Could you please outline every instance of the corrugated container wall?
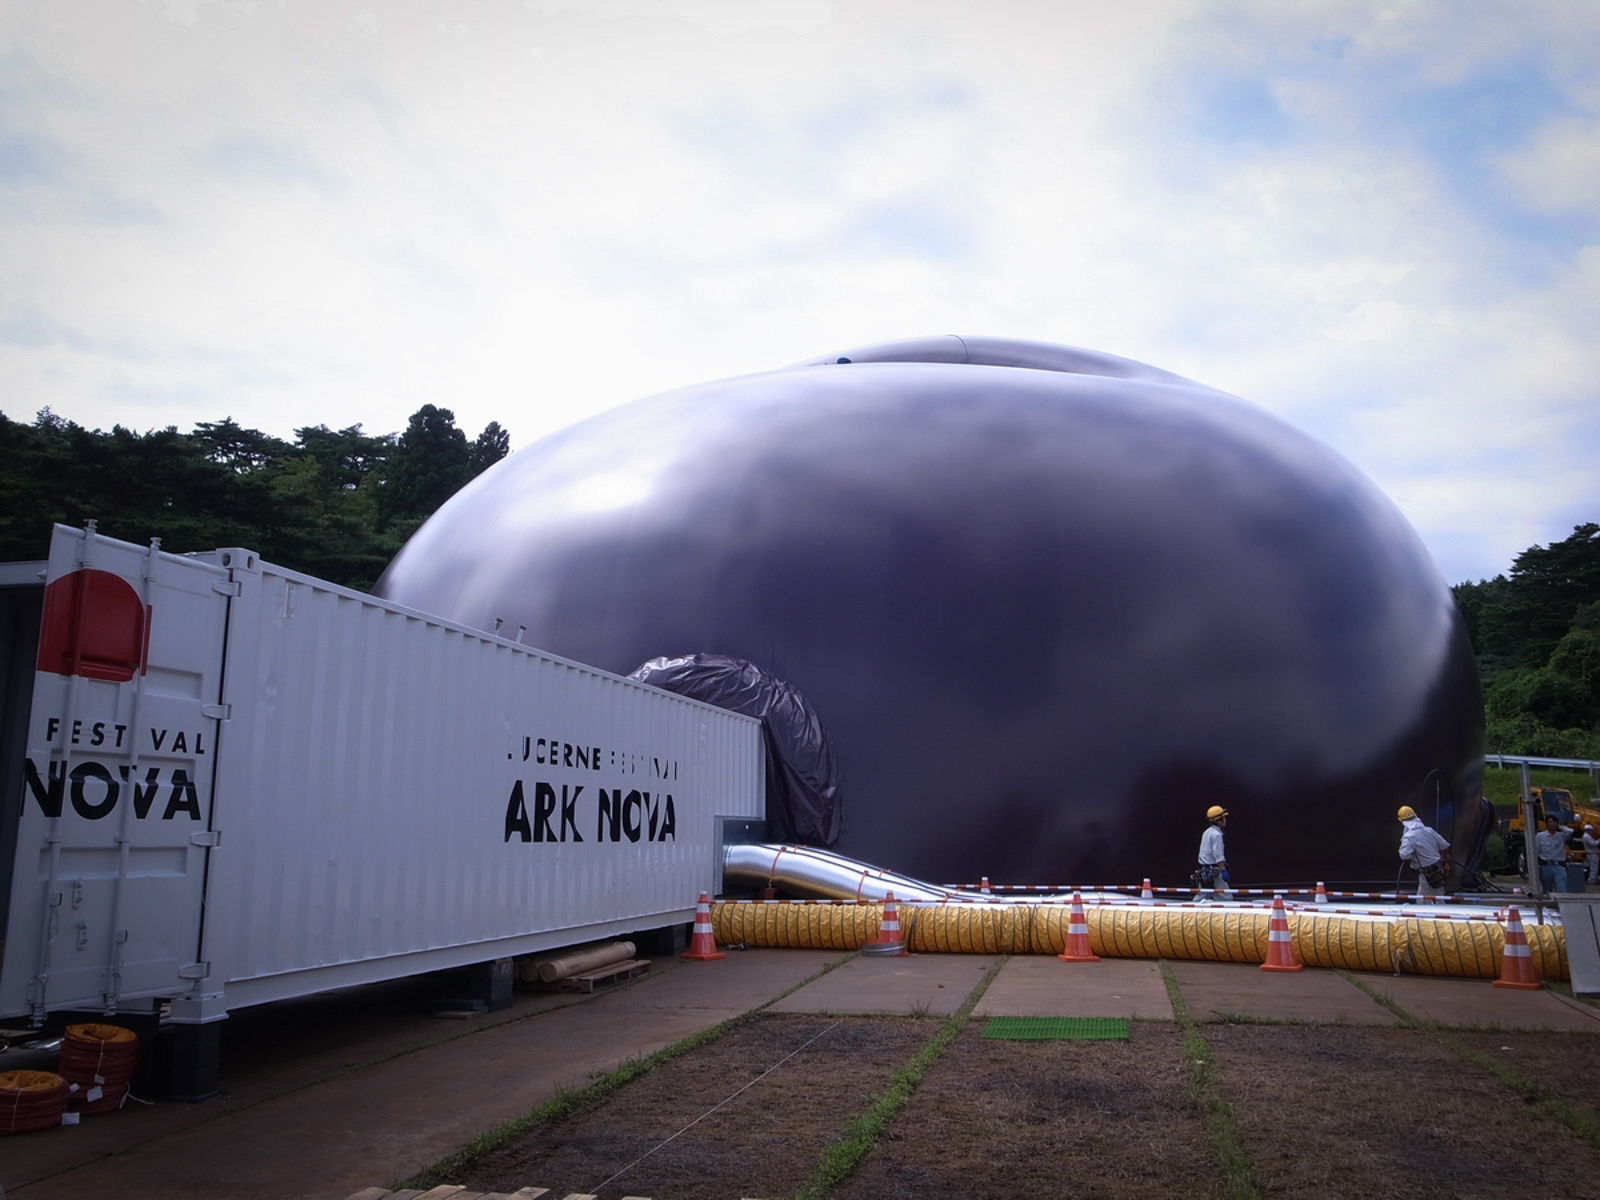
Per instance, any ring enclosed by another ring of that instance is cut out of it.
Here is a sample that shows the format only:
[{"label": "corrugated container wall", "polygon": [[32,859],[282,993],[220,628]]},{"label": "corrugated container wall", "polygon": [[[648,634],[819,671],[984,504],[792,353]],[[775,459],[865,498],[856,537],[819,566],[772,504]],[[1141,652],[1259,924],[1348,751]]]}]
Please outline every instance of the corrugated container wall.
[{"label": "corrugated container wall", "polygon": [[339,971],[337,983],[496,957],[690,919],[697,894],[714,879],[714,817],[763,815],[764,784],[759,723],[256,561],[241,570],[238,554],[221,551],[241,589],[231,608],[223,699],[231,713],[221,729],[213,821],[222,836],[210,863],[204,951],[213,979],[226,981],[229,1006],[299,993],[296,972],[382,961],[382,969]]},{"label": "corrugated container wall", "polygon": [[19,698],[31,676],[31,702],[17,704],[19,790],[10,809],[18,837],[0,970],[0,1016],[94,1007],[109,1012],[163,999],[183,1000],[185,1020],[211,1022],[233,1007],[690,921],[699,892],[716,886],[718,817],[760,818],[764,811],[763,748],[759,722],[266,564],[245,549],[182,557],[58,526],[45,575],[37,659],[14,670]]}]

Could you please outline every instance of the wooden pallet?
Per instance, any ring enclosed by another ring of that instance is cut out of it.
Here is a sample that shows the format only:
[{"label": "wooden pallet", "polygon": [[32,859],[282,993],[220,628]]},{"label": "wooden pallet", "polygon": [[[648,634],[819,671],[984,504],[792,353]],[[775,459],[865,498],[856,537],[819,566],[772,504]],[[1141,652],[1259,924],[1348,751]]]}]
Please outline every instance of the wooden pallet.
[{"label": "wooden pallet", "polygon": [[611,965],[598,970],[571,977],[573,981],[585,992],[592,992],[597,985],[616,983],[634,978],[650,969],[651,960],[634,959]]},{"label": "wooden pallet", "polygon": [[518,985],[521,989],[546,992],[565,991],[581,991],[592,994],[596,987],[617,983],[634,978],[648,970],[651,965],[651,960],[632,959],[602,967],[592,971],[551,982],[523,983]]}]

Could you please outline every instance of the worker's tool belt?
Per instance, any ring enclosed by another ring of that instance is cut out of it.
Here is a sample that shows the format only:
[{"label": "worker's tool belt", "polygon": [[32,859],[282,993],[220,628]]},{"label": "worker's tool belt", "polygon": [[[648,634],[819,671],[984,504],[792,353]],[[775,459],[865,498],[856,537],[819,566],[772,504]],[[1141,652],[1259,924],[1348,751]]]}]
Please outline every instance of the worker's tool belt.
[{"label": "worker's tool belt", "polygon": [[1221,872],[1221,868],[1216,864],[1200,864],[1192,877],[1193,881],[1200,886],[1209,886],[1213,884]]},{"label": "worker's tool belt", "polygon": [[1447,869],[1442,860],[1420,868],[1420,873],[1431,887],[1437,888],[1443,885],[1447,876]]}]

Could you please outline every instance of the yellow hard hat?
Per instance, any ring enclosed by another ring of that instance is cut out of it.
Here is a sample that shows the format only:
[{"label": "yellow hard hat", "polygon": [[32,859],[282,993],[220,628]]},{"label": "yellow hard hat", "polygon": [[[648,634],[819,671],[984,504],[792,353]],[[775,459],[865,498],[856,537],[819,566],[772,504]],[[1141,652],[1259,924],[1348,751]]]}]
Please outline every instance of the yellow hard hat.
[{"label": "yellow hard hat", "polygon": [[1399,808],[1397,812],[1397,819],[1404,821],[1415,818],[1416,814],[1413,808],[1407,804]]},{"label": "yellow hard hat", "polygon": [[1207,809],[1206,815],[1208,819],[1213,821],[1228,815],[1227,810],[1219,805],[1214,805]]}]

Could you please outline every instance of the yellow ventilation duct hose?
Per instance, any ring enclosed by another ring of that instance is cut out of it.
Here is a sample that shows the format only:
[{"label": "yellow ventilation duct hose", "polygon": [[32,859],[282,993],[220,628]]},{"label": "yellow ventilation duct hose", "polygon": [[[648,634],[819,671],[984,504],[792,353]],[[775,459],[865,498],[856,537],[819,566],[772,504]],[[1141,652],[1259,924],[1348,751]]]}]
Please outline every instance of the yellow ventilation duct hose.
[{"label": "yellow ventilation duct hose", "polygon": [[[1496,921],[1452,919],[1409,912],[1366,917],[1296,911],[1287,914],[1296,955],[1306,966],[1488,979],[1497,978],[1504,946],[1504,928]],[[1108,957],[1259,963],[1265,960],[1270,917],[1266,909],[1088,904],[1084,905],[1092,952]],[[1063,950],[1070,909],[1066,903],[1007,904],[898,902],[900,924],[908,949],[920,953],[1057,954]],[[879,931],[883,904],[779,901],[722,901],[712,906],[714,936],[719,944],[842,950],[856,949]],[[1535,974],[1545,980],[1568,979],[1564,934],[1559,926],[1524,924]]]},{"label": "yellow ventilation duct hose", "polygon": [[1309,966],[1365,971],[1393,971],[1391,925],[1388,921],[1363,920],[1346,916],[1311,914],[1301,912],[1289,915],[1290,930],[1301,962]]},{"label": "yellow ventilation duct hose", "polygon": [[1154,908],[1094,905],[1086,908],[1092,950],[1102,956],[1259,963],[1265,959],[1269,928],[1269,913],[1257,910],[1184,908]]},{"label": "yellow ventilation duct hose", "polygon": [[717,903],[712,906],[713,933],[717,944],[812,949],[853,950],[878,932],[882,907],[862,904],[772,902]]},{"label": "yellow ventilation duct hose", "polygon": [[[1556,979],[1565,980],[1570,979],[1564,932],[1563,928],[1546,925],[1525,925],[1524,928],[1530,948],[1533,970],[1538,978],[1548,980]],[[1494,931],[1497,946],[1503,948],[1504,935],[1499,926],[1495,924]]]}]

